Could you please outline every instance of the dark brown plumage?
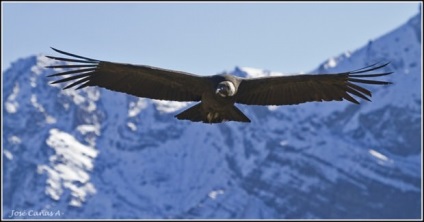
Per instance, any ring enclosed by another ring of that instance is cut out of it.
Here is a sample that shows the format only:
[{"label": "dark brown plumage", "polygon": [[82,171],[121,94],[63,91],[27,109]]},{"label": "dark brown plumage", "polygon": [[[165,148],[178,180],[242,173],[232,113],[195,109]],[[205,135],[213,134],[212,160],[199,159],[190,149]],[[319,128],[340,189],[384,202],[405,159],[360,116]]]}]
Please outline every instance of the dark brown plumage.
[{"label": "dark brown plumage", "polygon": [[74,87],[78,89],[90,86],[99,86],[111,90],[125,93],[140,97],[162,100],[183,101],[202,101],[196,105],[176,115],[175,118],[208,123],[217,123],[229,121],[251,122],[248,118],[233,104],[238,103],[250,105],[289,105],[315,101],[340,101],[344,99],[354,103],[360,104],[353,96],[370,101],[371,92],[356,83],[382,85],[392,84],[390,82],[367,79],[391,74],[393,72],[385,72],[373,74],[368,73],[387,66],[388,63],[371,65],[354,71],[332,74],[306,75],[278,76],[254,78],[243,78],[230,75],[198,76],[193,74],[143,65],[122,64],[97,60],[72,54],[52,48],[54,51],[75,58],[67,58],[48,56],[48,58],[72,63],[68,65],[47,66],[47,68],[65,68],[70,70],[48,76],[65,76],[65,78],[52,82],[52,84],[74,81],[63,89]]}]

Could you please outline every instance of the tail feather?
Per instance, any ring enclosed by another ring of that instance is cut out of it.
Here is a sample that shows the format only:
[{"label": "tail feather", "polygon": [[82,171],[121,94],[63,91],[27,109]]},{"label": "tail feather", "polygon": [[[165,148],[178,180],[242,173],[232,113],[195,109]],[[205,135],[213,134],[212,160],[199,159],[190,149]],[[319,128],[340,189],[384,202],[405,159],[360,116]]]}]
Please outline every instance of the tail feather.
[{"label": "tail feather", "polygon": [[243,122],[251,122],[251,120],[242,112],[235,106],[232,106],[231,109],[228,110],[229,112],[228,120]]},{"label": "tail feather", "polygon": [[202,117],[202,105],[203,104],[199,103],[198,104],[180,113],[175,116],[177,119],[184,120],[190,120],[194,122],[201,122],[203,118]]},{"label": "tail feather", "polygon": [[237,107],[233,106],[229,108],[222,112],[208,112],[203,109],[203,103],[198,103],[198,104],[174,116],[178,119],[183,120],[189,120],[194,122],[215,123],[219,123],[227,121],[250,122],[251,122],[249,118],[242,113]]}]

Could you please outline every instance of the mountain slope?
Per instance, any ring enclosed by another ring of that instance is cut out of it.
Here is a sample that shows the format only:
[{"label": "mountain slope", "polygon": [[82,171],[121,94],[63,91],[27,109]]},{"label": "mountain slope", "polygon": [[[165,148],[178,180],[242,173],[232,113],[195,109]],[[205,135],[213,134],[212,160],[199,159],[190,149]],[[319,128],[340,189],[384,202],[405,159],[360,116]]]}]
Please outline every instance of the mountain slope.
[{"label": "mountain slope", "polygon": [[[186,103],[147,100],[93,87],[78,91],[70,90],[63,91],[57,86],[48,86],[46,76],[52,72],[42,67],[54,62],[41,55],[18,60],[4,73],[3,94],[3,195],[4,218],[194,218],[421,218],[421,121],[421,68],[420,15],[416,15],[404,25],[356,50],[330,59],[319,66],[313,73],[335,72],[355,69],[377,61],[392,61],[387,69],[396,72],[385,79],[396,83],[390,86],[373,88],[373,102],[362,101],[360,106],[344,102],[310,103],[295,106],[267,107],[237,105],[253,120],[250,124],[232,122],[212,125],[177,120],[173,117]],[[272,75],[276,73],[240,67],[230,73],[241,76]]]}]

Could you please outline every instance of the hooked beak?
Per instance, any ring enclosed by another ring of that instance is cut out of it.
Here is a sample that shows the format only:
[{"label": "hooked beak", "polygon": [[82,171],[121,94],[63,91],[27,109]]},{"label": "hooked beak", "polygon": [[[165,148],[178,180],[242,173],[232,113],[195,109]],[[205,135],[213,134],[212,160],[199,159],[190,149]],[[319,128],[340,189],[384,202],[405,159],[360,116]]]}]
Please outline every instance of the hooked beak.
[{"label": "hooked beak", "polygon": [[221,87],[219,88],[217,88],[215,92],[217,94],[221,93],[223,90]]},{"label": "hooked beak", "polygon": [[215,92],[215,93],[220,95],[224,97],[226,97],[227,96],[225,92],[225,88],[223,87],[218,87]]}]

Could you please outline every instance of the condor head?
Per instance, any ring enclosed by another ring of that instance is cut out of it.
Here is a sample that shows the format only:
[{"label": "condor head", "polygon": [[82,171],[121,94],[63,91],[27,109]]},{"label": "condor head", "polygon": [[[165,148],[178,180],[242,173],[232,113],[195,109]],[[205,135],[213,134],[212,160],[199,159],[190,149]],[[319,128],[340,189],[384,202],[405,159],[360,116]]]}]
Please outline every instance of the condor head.
[{"label": "condor head", "polygon": [[221,97],[225,97],[234,96],[236,92],[236,88],[234,84],[230,81],[223,81],[219,83],[216,89],[215,93],[221,96]]}]

